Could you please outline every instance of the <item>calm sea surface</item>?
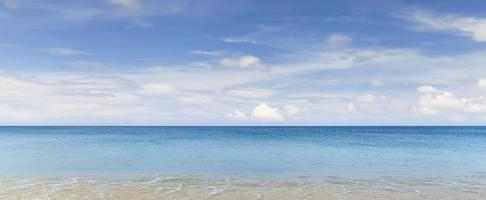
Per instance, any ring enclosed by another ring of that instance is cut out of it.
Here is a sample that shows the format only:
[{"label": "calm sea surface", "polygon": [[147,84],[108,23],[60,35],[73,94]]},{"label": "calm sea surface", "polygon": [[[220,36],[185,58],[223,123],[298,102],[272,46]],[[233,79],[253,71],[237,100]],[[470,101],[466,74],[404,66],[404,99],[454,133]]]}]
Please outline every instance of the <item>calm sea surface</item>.
[{"label": "calm sea surface", "polygon": [[163,174],[180,173],[245,173],[271,175],[284,175],[288,174],[303,175],[429,175],[461,175],[471,173],[486,173],[486,127],[0,127],[0,174],[31,173],[159,173]]}]

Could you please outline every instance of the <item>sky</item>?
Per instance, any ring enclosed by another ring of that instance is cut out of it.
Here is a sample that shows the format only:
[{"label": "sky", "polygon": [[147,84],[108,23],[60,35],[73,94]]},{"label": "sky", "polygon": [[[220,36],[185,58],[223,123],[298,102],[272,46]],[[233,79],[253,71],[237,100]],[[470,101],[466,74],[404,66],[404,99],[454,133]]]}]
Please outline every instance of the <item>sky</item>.
[{"label": "sky", "polygon": [[482,125],[486,120],[486,1],[474,0],[464,1],[434,0],[430,1],[346,0],[327,1],[313,0],[107,0],[60,1],[54,0],[0,0],[0,125]]}]

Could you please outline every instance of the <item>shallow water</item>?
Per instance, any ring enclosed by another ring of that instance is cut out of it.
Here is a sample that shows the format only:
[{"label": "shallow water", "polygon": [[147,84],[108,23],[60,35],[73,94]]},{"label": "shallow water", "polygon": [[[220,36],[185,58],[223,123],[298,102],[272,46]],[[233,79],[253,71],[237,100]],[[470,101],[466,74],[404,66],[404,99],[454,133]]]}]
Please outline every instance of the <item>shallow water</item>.
[{"label": "shallow water", "polygon": [[23,199],[142,199],[225,199],[274,199],[278,200],[297,199],[370,199],[378,200],[383,199],[462,199],[486,199],[486,185],[483,178],[473,177],[466,181],[460,180],[433,178],[423,179],[391,178],[355,179],[332,177],[318,178],[306,177],[284,178],[238,177],[214,178],[205,178],[195,177],[191,178],[159,177],[151,178],[143,177],[135,179],[113,179],[75,178],[35,178],[24,179],[18,178],[2,179],[0,183],[0,199]]},{"label": "shallow water", "polygon": [[480,127],[0,127],[0,199],[485,199],[486,165],[486,127]]}]

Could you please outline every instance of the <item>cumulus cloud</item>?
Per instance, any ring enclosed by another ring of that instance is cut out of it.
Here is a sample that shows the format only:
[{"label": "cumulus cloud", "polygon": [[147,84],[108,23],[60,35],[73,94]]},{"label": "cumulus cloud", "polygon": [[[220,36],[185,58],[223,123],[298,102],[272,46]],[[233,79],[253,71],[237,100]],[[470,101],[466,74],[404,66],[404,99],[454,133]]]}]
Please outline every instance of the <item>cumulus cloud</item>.
[{"label": "cumulus cloud", "polygon": [[354,40],[352,38],[346,35],[342,34],[331,34],[333,35],[328,36],[326,40],[326,43],[332,46],[341,46],[349,44]]},{"label": "cumulus cloud", "polygon": [[232,112],[227,114],[227,117],[234,120],[248,120],[249,118],[246,113],[242,112],[238,110],[236,110]]},{"label": "cumulus cloud", "polygon": [[267,103],[263,102],[261,103],[253,109],[252,114],[252,118],[259,121],[267,121],[271,122],[274,121],[274,122],[286,120],[285,119],[280,113],[280,111],[278,108],[269,106]]},{"label": "cumulus cloud", "polygon": [[250,55],[246,55],[238,58],[225,58],[221,60],[220,60],[219,64],[223,67],[227,68],[240,69],[259,69],[264,67],[264,65],[258,57]]},{"label": "cumulus cloud", "polygon": [[41,51],[49,53],[55,55],[69,56],[78,55],[87,55],[91,53],[87,52],[70,48],[56,47],[58,48],[49,48],[41,49]]},{"label": "cumulus cloud", "polygon": [[486,79],[481,79],[476,82],[478,83],[476,83],[479,88],[486,89]]},{"label": "cumulus cloud", "polygon": [[[382,69],[378,75],[387,75],[390,69],[396,70],[387,81],[405,84],[392,84],[403,86],[424,82],[436,85],[438,81],[442,85],[463,84],[469,80],[475,80],[486,75],[482,67],[486,60],[482,51],[463,54],[442,56],[424,54],[415,49],[366,48],[362,49],[349,48],[320,51],[302,62],[285,66],[271,66],[271,70],[213,70],[192,67],[180,68],[168,66],[137,70],[128,72],[117,71],[111,74],[137,83],[129,90],[115,86],[108,90],[99,87],[109,85],[102,81],[98,84],[86,86],[85,80],[74,81],[68,78],[63,79],[64,75],[52,77],[41,76],[42,84],[23,76],[16,85],[0,90],[6,94],[22,91],[24,99],[42,99],[51,96],[58,98],[69,96],[68,100],[60,101],[56,110],[53,104],[48,104],[47,108],[58,111],[54,113],[80,113],[84,109],[96,109],[102,115],[109,116],[116,111],[105,104],[72,96],[98,97],[101,103],[105,100],[101,97],[112,98],[131,99],[132,103],[116,103],[124,107],[140,108],[140,113],[149,114],[169,112],[174,117],[181,113],[193,113],[190,118],[179,117],[188,121],[195,119],[220,120],[226,116],[220,110],[232,111],[237,105],[253,107],[264,99],[274,103],[265,105],[284,120],[291,120],[293,115],[298,115],[311,120],[330,120],[338,118],[336,110],[345,112],[345,116],[350,119],[361,114],[372,119],[387,111],[389,103],[405,99],[402,104],[407,113],[414,102],[415,92],[409,92],[404,88],[398,88],[397,91],[388,90],[385,97],[379,94],[378,88],[374,88],[370,91],[363,91],[361,95],[356,95],[355,91],[343,90],[334,96],[327,93],[328,86],[322,87],[315,82],[328,82],[340,87],[351,82],[346,82],[347,78],[356,78],[356,83],[362,84],[370,81],[369,76],[358,73],[351,73],[349,77],[334,77],[335,71],[339,71],[341,75],[354,70]],[[14,103],[2,107],[3,111],[23,110],[23,119],[34,113],[42,113],[46,115],[34,115],[49,118],[50,114],[41,108],[45,102],[38,102],[28,105],[20,104],[15,100],[5,97]],[[463,112],[467,109],[445,109],[434,106],[420,106],[415,106],[417,113],[439,113],[448,110]],[[434,95],[442,94],[434,87],[430,86],[417,89],[421,94]],[[231,65],[250,66],[262,62],[239,62],[240,58],[232,58]],[[245,114],[249,120],[257,120],[251,109],[245,110],[238,106],[238,111]],[[99,67],[108,65],[85,62],[78,62],[76,67]],[[473,98],[466,97],[474,106],[481,105],[478,94],[472,94]],[[311,73],[319,70],[324,76],[307,79],[306,73]],[[317,97],[297,97],[298,92],[305,92],[321,95]],[[29,91],[41,92],[47,90],[47,93],[37,94],[44,98],[30,96]],[[53,82],[64,82],[53,87],[47,86]],[[482,89],[484,82],[480,80],[476,85]],[[208,65],[219,67],[220,63],[208,63]],[[77,106],[75,102],[83,102],[90,103]],[[462,99],[462,95],[453,95],[455,99]],[[173,93],[168,85],[178,89]],[[299,105],[296,109],[286,103]],[[308,106],[310,112],[302,112]],[[162,82],[167,85],[153,85]],[[401,122],[398,116],[394,122]],[[236,63],[254,63],[252,64],[234,64]],[[73,85],[84,88],[72,88]],[[32,85],[25,88],[23,84]],[[164,95],[162,98],[155,95]],[[4,118],[9,116],[4,113]],[[325,71],[329,69],[341,69]],[[70,102],[67,106],[65,102]]]},{"label": "cumulus cloud", "polygon": [[226,115],[229,118],[235,120],[250,120],[264,122],[281,122],[286,120],[291,119],[304,111],[303,109],[295,105],[291,104],[287,104],[282,106],[276,107],[271,106],[265,102],[262,102],[254,107],[248,114],[239,110],[236,110]]},{"label": "cumulus cloud", "polygon": [[469,37],[473,40],[479,42],[486,42],[486,18],[473,17],[467,16],[462,16],[454,14],[442,14],[429,10],[415,10],[406,13],[405,16],[401,16],[401,17],[414,23],[413,30],[423,31],[442,32],[451,33],[464,36]]},{"label": "cumulus cloud", "polygon": [[450,92],[438,89],[432,86],[428,85],[423,85],[417,88],[417,92],[421,95],[419,98],[418,103],[411,109],[417,113],[428,115],[443,113],[461,113],[482,114],[486,114],[486,100],[483,96],[473,97],[464,97],[458,96]]},{"label": "cumulus cloud", "polygon": [[423,85],[417,88],[417,92],[424,94],[436,93],[440,93],[441,92],[434,87],[429,85]]}]

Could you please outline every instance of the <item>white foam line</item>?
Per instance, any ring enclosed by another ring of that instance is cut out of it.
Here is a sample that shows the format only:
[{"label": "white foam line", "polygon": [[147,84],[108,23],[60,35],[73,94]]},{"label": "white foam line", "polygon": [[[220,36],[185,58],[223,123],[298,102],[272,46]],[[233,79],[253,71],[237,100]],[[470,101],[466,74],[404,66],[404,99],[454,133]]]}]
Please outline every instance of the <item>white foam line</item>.
[{"label": "white foam line", "polygon": [[168,191],[163,194],[169,194],[182,190],[182,184],[178,184],[178,187],[173,190]]},{"label": "white foam line", "polygon": [[157,182],[161,180],[161,179],[162,178],[158,177],[154,179],[145,183],[146,184],[152,184]]},{"label": "white foam line", "polygon": [[212,189],[208,194],[208,195],[212,196],[220,194],[225,191],[225,188],[223,187],[221,188],[217,186],[210,186],[212,187],[208,187]]}]

